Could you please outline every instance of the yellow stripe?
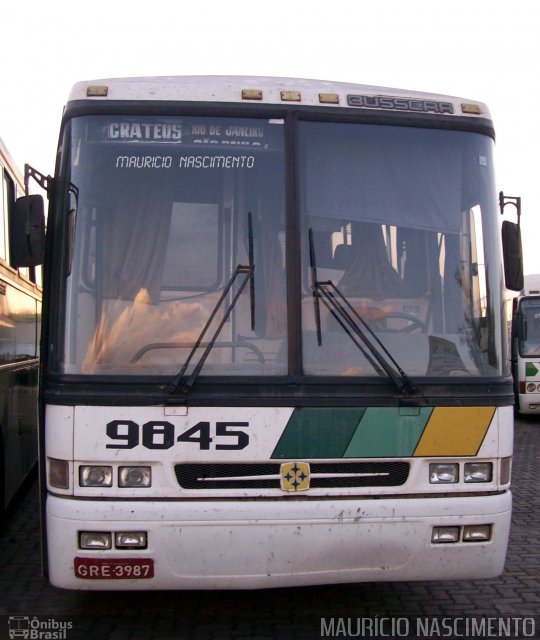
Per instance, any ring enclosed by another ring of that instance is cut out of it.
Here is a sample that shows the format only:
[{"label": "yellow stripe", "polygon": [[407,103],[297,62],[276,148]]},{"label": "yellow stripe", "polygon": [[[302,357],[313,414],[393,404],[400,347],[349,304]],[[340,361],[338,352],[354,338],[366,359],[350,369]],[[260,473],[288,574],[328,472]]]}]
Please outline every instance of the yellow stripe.
[{"label": "yellow stripe", "polygon": [[495,407],[436,407],[433,412],[413,455],[417,457],[442,456],[473,456],[477,454],[494,415]]}]

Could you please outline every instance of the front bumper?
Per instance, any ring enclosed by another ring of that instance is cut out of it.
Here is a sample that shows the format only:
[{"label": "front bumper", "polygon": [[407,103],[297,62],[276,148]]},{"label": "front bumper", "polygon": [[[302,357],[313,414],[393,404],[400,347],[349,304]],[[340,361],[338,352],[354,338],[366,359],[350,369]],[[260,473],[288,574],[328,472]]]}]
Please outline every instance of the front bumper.
[{"label": "front bumper", "polygon": [[[209,500],[199,501],[117,501],[83,500],[49,495],[47,499],[47,528],[49,575],[52,585],[70,589],[114,590],[179,589],[236,589],[281,587],[371,581],[395,581],[488,578],[503,572],[511,515],[511,492],[486,496],[368,499]],[[75,559],[151,559],[154,567],[153,578],[87,579],[75,576]],[[79,531],[147,531],[149,548],[142,550],[91,551],[78,549]],[[478,525],[491,524],[491,540],[484,542],[431,543],[433,527]]]}]

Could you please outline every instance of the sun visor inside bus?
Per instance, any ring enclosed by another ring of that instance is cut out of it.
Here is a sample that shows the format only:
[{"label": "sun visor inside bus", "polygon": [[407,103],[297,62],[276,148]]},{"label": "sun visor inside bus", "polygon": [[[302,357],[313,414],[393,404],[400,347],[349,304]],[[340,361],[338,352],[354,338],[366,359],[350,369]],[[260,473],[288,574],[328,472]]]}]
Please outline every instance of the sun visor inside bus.
[{"label": "sun visor inside bus", "polygon": [[443,232],[458,233],[461,225],[461,212],[485,201],[490,188],[485,174],[490,156],[490,140],[477,134],[426,129],[420,130],[401,127],[337,124],[328,127],[320,123],[304,123],[302,130],[302,143],[304,151],[307,192],[302,194],[303,205],[308,215],[391,224],[401,226]]}]

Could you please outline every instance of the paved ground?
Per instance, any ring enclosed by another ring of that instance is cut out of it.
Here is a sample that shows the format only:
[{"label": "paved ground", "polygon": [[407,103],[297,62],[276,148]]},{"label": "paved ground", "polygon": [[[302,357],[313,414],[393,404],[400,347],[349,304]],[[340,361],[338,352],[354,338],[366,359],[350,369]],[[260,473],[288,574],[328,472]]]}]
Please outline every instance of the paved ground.
[{"label": "paved ground", "polygon": [[[411,637],[482,638],[495,637],[540,638],[540,483],[538,479],[540,464],[540,420],[520,419],[517,424],[513,482],[514,510],[508,558],[504,574],[496,579],[472,582],[380,583],[262,591],[206,592],[93,593],[64,591],[52,587],[40,577],[38,498],[34,480],[9,515],[7,523],[0,535],[0,638],[8,638],[8,623],[29,627],[35,634],[28,637],[73,640],[80,638],[127,640],[184,640],[277,640],[321,638],[321,630],[329,637],[401,638],[408,629]],[[510,629],[484,626],[484,633],[470,626],[472,619],[503,619]],[[439,626],[418,629],[417,617],[438,621]],[[443,627],[443,618],[452,618],[451,627]],[[530,621],[535,616],[535,633]],[[19,623],[14,616],[25,616]]]}]

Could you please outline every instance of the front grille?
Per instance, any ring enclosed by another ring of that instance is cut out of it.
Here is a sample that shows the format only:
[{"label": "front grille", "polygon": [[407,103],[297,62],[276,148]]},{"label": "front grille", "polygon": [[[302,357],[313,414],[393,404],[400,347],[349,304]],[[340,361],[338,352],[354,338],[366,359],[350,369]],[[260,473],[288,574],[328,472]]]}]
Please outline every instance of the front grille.
[{"label": "front grille", "polygon": [[[185,489],[280,489],[280,471],[281,463],[251,463],[247,464],[229,463],[217,463],[209,464],[200,463],[196,464],[175,464],[175,472],[179,485]],[[395,462],[333,462],[329,463],[321,462],[310,463],[310,488],[343,488],[399,486],[406,482],[409,470],[409,463],[397,461]]]}]

